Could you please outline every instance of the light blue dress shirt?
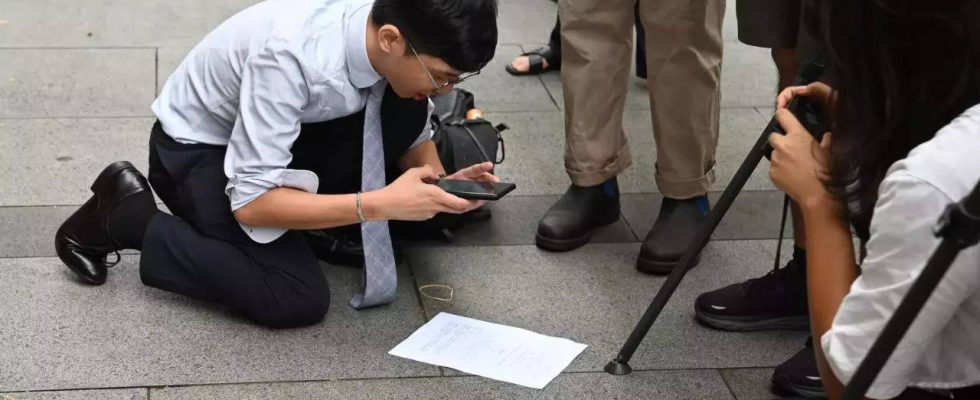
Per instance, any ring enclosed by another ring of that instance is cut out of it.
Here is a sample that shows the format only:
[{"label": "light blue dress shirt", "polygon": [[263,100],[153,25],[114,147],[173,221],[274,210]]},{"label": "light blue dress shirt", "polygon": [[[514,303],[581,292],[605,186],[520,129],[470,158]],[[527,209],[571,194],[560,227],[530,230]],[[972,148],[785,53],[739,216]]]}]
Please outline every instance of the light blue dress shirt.
[{"label": "light blue dress shirt", "polygon": [[[192,50],[166,82],[151,108],[168,134],[180,143],[200,143],[228,146],[223,169],[229,181],[225,189],[233,211],[247,204],[273,188],[285,186],[316,193],[319,179],[312,171],[287,169],[292,157],[291,146],[300,134],[300,124],[327,121],[353,114],[365,108],[370,87],[382,78],[369,62],[365,41],[372,0],[268,0],[245,9],[227,20],[210,33]],[[242,226],[256,242],[266,243],[280,237],[287,229]],[[416,145],[432,138],[431,128],[426,127],[416,141]]]}]

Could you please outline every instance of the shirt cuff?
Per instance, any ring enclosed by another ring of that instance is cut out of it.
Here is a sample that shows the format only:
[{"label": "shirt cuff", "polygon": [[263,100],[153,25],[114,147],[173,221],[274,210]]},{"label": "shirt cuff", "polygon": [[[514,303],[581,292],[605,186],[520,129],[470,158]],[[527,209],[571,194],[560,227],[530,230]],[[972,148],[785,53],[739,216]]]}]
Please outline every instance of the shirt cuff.
[{"label": "shirt cuff", "polygon": [[[239,179],[230,179],[225,190],[230,200],[231,208],[233,212],[254,200],[269,190],[278,187],[290,187],[312,193],[317,193],[319,182],[317,175],[311,171],[305,170],[277,169],[257,175],[249,176]],[[239,223],[244,232],[255,242],[265,244],[277,239],[290,229],[271,227],[258,227]]]}]

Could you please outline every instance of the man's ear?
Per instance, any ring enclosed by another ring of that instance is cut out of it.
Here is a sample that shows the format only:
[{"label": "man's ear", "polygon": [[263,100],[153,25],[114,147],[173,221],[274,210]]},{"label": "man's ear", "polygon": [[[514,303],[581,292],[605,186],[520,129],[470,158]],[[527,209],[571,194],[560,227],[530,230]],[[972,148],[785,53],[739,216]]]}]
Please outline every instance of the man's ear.
[{"label": "man's ear", "polygon": [[380,49],[387,54],[400,55],[404,54],[406,46],[402,35],[396,26],[390,24],[386,24],[379,28],[378,35],[377,34]]}]

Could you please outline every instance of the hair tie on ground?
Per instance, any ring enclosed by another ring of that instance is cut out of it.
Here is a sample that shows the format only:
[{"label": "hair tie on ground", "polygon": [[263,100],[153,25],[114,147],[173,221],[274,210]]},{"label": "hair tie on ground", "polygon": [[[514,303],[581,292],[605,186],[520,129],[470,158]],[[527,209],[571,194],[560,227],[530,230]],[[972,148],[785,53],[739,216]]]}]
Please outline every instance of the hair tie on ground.
[{"label": "hair tie on ground", "polygon": [[[435,300],[447,302],[452,301],[454,292],[453,288],[445,285],[435,284],[430,284],[419,287],[419,293],[423,296]],[[426,294],[426,290],[431,288],[440,288],[449,290],[448,298]]]}]

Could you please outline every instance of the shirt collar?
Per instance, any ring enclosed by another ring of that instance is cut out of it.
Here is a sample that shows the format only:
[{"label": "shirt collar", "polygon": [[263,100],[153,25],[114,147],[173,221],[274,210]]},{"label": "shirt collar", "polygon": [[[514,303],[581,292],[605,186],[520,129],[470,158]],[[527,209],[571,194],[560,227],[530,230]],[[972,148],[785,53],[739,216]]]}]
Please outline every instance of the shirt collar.
[{"label": "shirt collar", "polygon": [[368,20],[373,3],[373,1],[354,1],[349,7],[345,30],[347,67],[350,80],[354,86],[361,89],[370,87],[382,79],[381,75],[373,68],[368,57],[366,43],[366,36]]}]

